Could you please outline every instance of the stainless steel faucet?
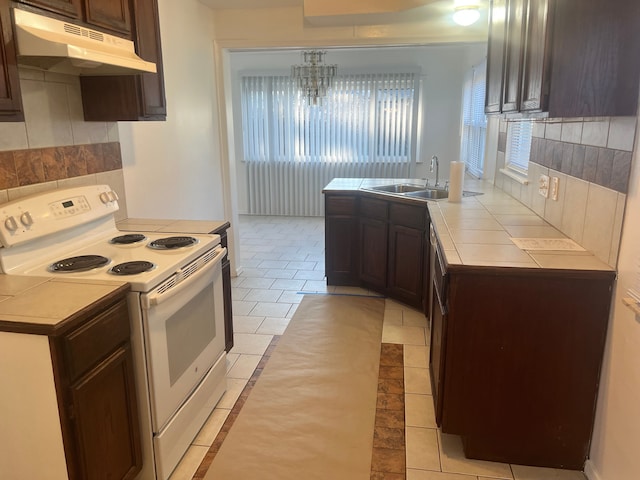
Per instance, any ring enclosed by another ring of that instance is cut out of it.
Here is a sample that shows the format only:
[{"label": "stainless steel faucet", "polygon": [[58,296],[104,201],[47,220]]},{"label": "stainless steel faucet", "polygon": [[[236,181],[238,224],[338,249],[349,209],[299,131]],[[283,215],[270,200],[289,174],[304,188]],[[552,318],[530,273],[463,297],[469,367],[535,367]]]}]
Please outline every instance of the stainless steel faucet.
[{"label": "stainless steel faucet", "polygon": [[430,168],[430,172],[434,172],[434,163],[435,165],[435,182],[434,187],[438,187],[439,185],[439,163],[438,158],[435,154],[431,159]]}]

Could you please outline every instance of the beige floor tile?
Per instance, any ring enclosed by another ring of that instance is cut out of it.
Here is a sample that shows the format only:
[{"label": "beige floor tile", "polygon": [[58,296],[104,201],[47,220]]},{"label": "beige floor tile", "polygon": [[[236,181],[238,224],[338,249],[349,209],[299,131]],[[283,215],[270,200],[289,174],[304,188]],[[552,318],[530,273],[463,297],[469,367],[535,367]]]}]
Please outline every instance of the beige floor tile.
[{"label": "beige floor tile", "polygon": [[264,302],[258,302],[254,308],[250,312],[251,317],[252,316],[277,317],[284,318],[290,310],[291,304],[286,303]]},{"label": "beige floor tile", "polygon": [[226,371],[228,372],[233,366],[237,360],[239,358],[240,354],[231,353],[227,353],[226,356]]},{"label": "beige floor tile", "polygon": [[385,325],[389,325],[402,326],[403,322],[403,311],[400,309],[386,309],[384,314],[384,318],[383,320]]},{"label": "beige floor tile", "polygon": [[252,290],[248,289],[239,287],[233,287],[232,290],[232,299],[236,301],[238,301],[243,300],[246,295]]},{"label": "beige floor tile", "polygon": [[442,467],[442,471],[452,473],[457,473],[480,476],[499,479],[514,479],[509,464],[469,459],[465,458],[463,451],[462,442],[459,436],[440,433],[439,437],[440,445],[440,454]]},{"label": "beige floor tile", "polygon": [[586,480],[585,476],[582,472],[578,471],[557,469],[536,467],[517,465],[511,465],[515,480]]},{"label": "beige floor tile", "polygon": [[205,446],[194,446],[189,447],[189,448],[168,480],[191,480],[207,452],[209,447]]},{"label": "beige floor tile", "polygon": [[335,290],[335,286],[328,286],[324,280],[318,280],[310,279],[305,282],[302,290],[305,292],[318,292],[323,293],[327,292],[331,293]]},{"label": "beige floor tile", "polygon": [[437,436],[437,430],[428,428],[406,427],[406,464],[407,468],[440,471],[440,463]]},{"label": "beige floor tile", "polygon": [[234,336],[234,346],[230,353],[263,355],[265,351],[272,339],[272,335],[249,334],[243,333],[236,333]]},{"label": "beige floor tile", "polygon": [[211,414],[192,443],[194,445],[205,446],[210,447],[218,434],[230,412],[229,409],[216,408]]},{"label": "beige floor tile", "polygon": [[417,310],[409,309],[403,309],[403,326],[410,326],[426,328],[428,327],[427,319],[423,312]]},{"label": "beige floor tile", "polygon": [[300,304],[298,303],[294,303],[296,304],[291,304],[291,306],[286,316],[287,319],[291,319],[295,313]]},{"label": "beige floor tile", "polygon": [[472,476],[459,474],[455,474],[423,470],[407,469],[407,480],[477,480],[477,476]]},{"label": "beige floor tile", "polygon": [[273,287],[270,289],[251,289],[248,294],[244,297],[243,301],[269,302],[277,302],[278,298],[282,295],[283,291],[282,289],[274,289]]},{"label": "beige floor tile", "polygon": [[227,381],[227,389],[226,391],[216,406],[216,408],[223,409],[232,409],[236,401],[242,392],[247,382],[247,379],[240,379],[229,378]]},{"label": "beige floor tile", "polygon": [[286,289],[278,299],[276,303],[282,303],[299,304],[302,300],[304,298],[304,294],[299,293],[295,290],[291,291]]},{"label": "beige floor tile", "polygon": [[437,428],[434,409],[433,398],[431,395],[412,394],[405,394],[405,421],[407,426],[429,428]]},{"label": "beige floor tile", "polygon": [[431,386],[429,370],[425,368],[421,368],[405,367],[404,370],[405,394],[411,393],[429,395],[431,394]]},{"label": "beige floor tile", "polygon": [[428,368],[429,362],[429,346],[424,346],[404,345],[404,366],[407,367]]},{"label": "beige floor tile", "polygon": [[238,359],[233,366],[228,372],[227,376],[228,378],[249,379],[252,375],[255,369],[263,356],[259,355],[241,354]]},{"label": "beige floor tile", "polygon": [[233,327],[234,333],[255,333],[266,317],[262,316],[250,316],[234,315],[233,320]]},{"label": "beige floor tile", "polygon": [[252,309],[256,306],[257,302],[249,302],[232,300],[232,310],[234,315],[238,315],[243,316],[249,315]]},{"label": "beige floor tile", "polygon": [[273,318],[267,317],[257,330],[257,333],[261,334],[282,335],[290,322],[290,318]]},{"label": "beige floor tile", "polygon": [[391,343],[411,345],[426,345],[425,334],[425,329],[418,327],[408,327],[384,324],[383,327],[382,341],[386,343]]}]

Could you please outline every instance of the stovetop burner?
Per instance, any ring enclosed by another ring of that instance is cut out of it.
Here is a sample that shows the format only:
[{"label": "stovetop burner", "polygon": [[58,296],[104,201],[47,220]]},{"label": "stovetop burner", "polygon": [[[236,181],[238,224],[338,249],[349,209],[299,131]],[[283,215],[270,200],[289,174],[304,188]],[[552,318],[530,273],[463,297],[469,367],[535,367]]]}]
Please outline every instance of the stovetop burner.
[{"label": "stovetop burner", "polygon": [[103,256],[97,255],[81,255],[83,256],[70,257],[53,263],[49,268],[52,272],[77,272],[86,271],[103,266],[109,263],[109,259]]},{"label": "stovetop burner", "polygon": [[143,241],[148,237],[142,234],[126,234],[124,235],[116,236],[109,241],[113,244],[118,244],[125,245],[137,243]]},{"label": "stovetop burner", "polygon": [[130,261],[113,266],[108,272],[115,275],[132,275],[141,273],[152,270],[156,267],[152,262],[144,261]]},{"label": "stovetop burner", "polygon": [[175,249],[189,246],[193,245],[197,243],[197,239],[193,237],[187,236],[175,236],[173,237],[169,237],[158,239],[149,243],[148,245],[150,248],[162,250],[171,249]]}]

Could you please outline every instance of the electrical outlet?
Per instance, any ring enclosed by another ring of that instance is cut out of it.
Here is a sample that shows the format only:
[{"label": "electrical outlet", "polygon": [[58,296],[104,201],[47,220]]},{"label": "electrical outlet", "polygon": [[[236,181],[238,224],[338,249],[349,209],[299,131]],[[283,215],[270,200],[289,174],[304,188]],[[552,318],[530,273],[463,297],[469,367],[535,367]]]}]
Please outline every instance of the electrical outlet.
[{"label": "electrical outlet", "polygon": [[539,190],[539,194],[545,198],[548,198],[549,194],[549,189],[550,177],[547,175],[540,175],[538,184]]},{"label": "electrical outlet", "polygon": [[553,177],[551,178],[550,191],[550,195],[552,200],[556,201],[558,200],[559,188],[559,177]]}]

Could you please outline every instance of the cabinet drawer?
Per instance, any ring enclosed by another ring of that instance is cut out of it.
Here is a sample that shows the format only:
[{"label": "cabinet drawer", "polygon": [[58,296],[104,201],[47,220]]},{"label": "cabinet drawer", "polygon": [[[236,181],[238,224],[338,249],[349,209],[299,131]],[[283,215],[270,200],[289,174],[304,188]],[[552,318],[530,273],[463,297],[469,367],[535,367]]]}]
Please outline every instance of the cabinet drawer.
[{"label": "cabinet drawer", "polygon": [[122,300],[86,323],[63,338],[63,348],[67,363],[68,373],[72,381],[76,379],[82,374],[122,344],[128,341],[130,333],[128,310],[126,301]]},{"label": "cabinet drawer", "polygon": [[390,217],[391,223],[421,230],[425,230],[426,220],[426,207],[415,206],[400,204],[391,204],[390,211]]},{"label": "cabinet drawer", "polygon": [[356,215],[356,196],[326,196],[326,214],[333,215]]},{"label": "cabinet drawer", "polygon": [[376,219],[386,221],[388,217],[388,202],[381,200],[374,199],[368,198],[361,198],[360,203],[360,212],[362,216],[367,217],[372,219]]}]

